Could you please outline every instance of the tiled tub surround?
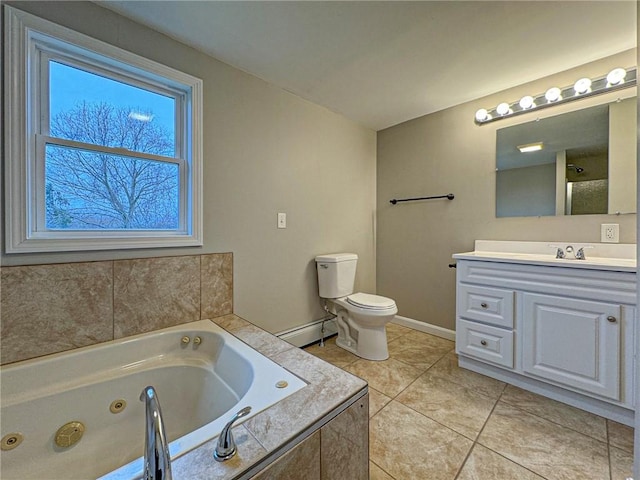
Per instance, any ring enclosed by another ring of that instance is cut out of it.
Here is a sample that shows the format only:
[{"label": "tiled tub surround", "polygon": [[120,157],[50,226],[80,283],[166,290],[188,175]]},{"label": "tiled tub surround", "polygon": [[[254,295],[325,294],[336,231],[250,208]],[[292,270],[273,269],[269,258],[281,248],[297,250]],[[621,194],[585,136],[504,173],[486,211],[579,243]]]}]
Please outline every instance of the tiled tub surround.
[{"label": "tiled tub surround", "polygon": [[238,454],[227,462],[217,463],[213,457],[216,440],[210,441],[179,458],[172,464],[174,479],[205,480],[215,479],[290,480],[335,480],[341,478],[352,480],[368,480],[369,436],[367,426],[369,410],[368,388],[365,381],[313,356],[234,315],[226,315],[213,321],[276,363],[303,379],[308,385],[273,406],[234,428],[233,432],[238,448]]},{"label": "tiled tub surround", "polygon": [[[249,415],[255,415],[307,385],[302,380],[274,363],[210,320],[202,320],[0,367],[1,397],[0,401],[1,437],[18,431],[25,438],[18,448],[0,451],[2,479],[81,478],[127,479],[141,476],[143,471],[142,448],[144,439],[145,405],[139,400],[142,389],[152,384],[161,399],[164,415],[164,424],[172,457],[177,457],[219,434],[230,417],[245,406],[252,406]],[[86,433],[74,448],[56,448],[52,440],[54,432],[71,420],[85,423]],[[278,388],[278,382],[285,382],[286,387]]]},{"label": "tiled tub surround", "polygon": [[229,253],[214,254],[27,266],[1,267],[0,344],[0,363],[4,364],[95,344],[197,320],[222,316],[233,312],[233,255]]},{"label": "tiled tub surround", "polygon": [[307,382],[306,386],[276,404],[233,428],[238,450],[236,456],[222,464],[214,460],[213,453],[217,439],[210,440],[173,461],[172,466],[175,479],[252,479],[261,480],[281,478],[295,480],[348,478],[352,480],[368,480],[368,395],[366,382],[287,343],[234,315],[227,315],[211,320],[262,354]]}]

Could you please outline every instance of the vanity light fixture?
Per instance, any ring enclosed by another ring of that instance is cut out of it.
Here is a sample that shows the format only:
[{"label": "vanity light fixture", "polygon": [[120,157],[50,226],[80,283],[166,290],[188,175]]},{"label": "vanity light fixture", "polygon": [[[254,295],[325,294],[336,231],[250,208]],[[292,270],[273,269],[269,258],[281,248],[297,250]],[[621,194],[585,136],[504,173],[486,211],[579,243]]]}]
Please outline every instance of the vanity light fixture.
[{"label": "vanity light fixture", "polygon": [[508,114],[512,112],[508,103],[504,102],[502,103],[501,103],[496,107],[496,111],[499,115],[503,116]]},{"label": "vanity light fixture", "polygon": [[541,150],[545,147],[544,146],[543,142],[537,142],[533,143],[516,146],[521,153],[527,153]]},{"label": "vanity light fixture", "polygon": [[552,87],[547,90],[545,94],[545,97],[548,102],[551,103],[559,100],[562,99],[562,92],[560,88],[556,87]]},{"label": "vanity light fixture", "polygon": [[622,68],[615,68],[609,72],[606,78],[607,80],[608,86],[617,85],[623,82],[626,76],[626,70]]},{"label": "vanity light fixture", "polygon": [[488,120],[490,117],[487,110],[485,109],[479,109],[476,113],[475,118],[478,123]]},{"label": "vanity light fixture", "polygon": [[576,81],[573,88],[577,95],[578,94],[583,94],[587,93],[592,90],[591,89],[592,82],[591,79],[585,77],[580,79]]},{"label": "vanity light fixture", "polygon": [[519,103],[520,107],[524,110],[526,110],[535,106],[534,98],[528,95],[521,98]]},{"label": "vanity light fixture", "polygon": [[490,109],[483,108],[476,111],[475,118],[475,123],[481,125],[504,118],[509,118],[516,115],[534,111],[551,106],[621,89],[635,86],[637,82],[637,70],[635,66],[627,69],[621,68],[615,68],[606,75],[594,78],[582,77],[573,84],[564,88],[554,87],[547,89],[545,93],[533,96],[525,95],[518,101],[510,103],[503,102]]}]

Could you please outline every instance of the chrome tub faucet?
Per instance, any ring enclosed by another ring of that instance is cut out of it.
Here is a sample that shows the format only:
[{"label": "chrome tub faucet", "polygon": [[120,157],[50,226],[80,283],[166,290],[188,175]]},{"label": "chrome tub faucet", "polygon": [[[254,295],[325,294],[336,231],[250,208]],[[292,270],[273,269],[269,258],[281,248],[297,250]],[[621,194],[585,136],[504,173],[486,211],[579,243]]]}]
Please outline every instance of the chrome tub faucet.
[{"label": "chrome tub faucet", "polygon": [[145,403],[146,424],[145,429],[145,447],[143,480],[172,480],[169,450],[160,404],[155,389],[151,386],[147,386],[141,391],[140,400]]},{"label": "chrome tub faucet", "polygon": [[231,428],[235,421],[247,415],[251,412],[251,406],[244,408],[237,412],[225,426],[220,434],[214,453],[214,459],[219,462],[225,461],[234,456],[237,450],[237,448],[232,433]]}]

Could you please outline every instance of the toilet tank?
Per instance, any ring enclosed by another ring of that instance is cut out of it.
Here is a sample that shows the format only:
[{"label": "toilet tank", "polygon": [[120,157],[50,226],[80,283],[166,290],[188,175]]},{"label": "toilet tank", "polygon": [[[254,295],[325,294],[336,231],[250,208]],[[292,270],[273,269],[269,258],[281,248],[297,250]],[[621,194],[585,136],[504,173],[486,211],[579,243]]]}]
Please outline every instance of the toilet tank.
[{"label": "toilet tank", "polygon": [[340,253],[336,254],[321,255],[316,257],[317,270],[318,274],[319,294],[320,298],[340,298],[352,294],[354,289],[355,275],[358,255],[350,253]]}]

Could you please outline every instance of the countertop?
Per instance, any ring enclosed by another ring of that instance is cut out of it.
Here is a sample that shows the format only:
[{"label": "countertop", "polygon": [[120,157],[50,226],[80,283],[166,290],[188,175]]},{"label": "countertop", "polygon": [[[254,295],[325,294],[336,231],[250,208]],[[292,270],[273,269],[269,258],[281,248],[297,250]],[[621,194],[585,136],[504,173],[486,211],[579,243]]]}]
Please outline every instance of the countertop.
[{"label": "countertop", "polygon": [[[474,251],[454,254],[453,258],[459,260],[479,260],[496,262],[574,268],[629,272],[636,272],[636,244],[614,244],[555,242],[517,242],[476,240]],[[574,258],[555,258],[555,249],[559,247],[565,250],[567,245],[571,245],[576,252],[580,247],[585,247],[586,260],[578,260]]]},{"label": "countertop", "polygon": [[233,428],[238,452],[233,458],[225,462],[216,462],[213,457],[217,437],[171,462],[174,479],[204,480],[249,478],[266,466],[264,462],[278,457],[365,394],[368,390],[367,383],[363,380],[319,359],[259,328],[236,315],[227,315],[210,320],[229,332],[281,366],[306,381],[308,385],[269,408]]}]

